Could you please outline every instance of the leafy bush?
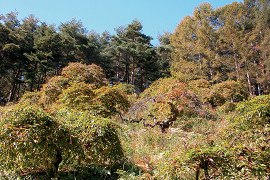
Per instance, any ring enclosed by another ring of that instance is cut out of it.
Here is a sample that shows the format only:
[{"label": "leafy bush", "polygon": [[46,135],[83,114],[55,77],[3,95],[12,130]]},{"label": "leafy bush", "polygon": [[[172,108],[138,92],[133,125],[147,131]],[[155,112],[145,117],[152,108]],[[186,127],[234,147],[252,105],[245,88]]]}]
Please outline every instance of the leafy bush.
[{"label": "leafy bush", "polygon": [[195,80],[188,82],[189,88],[192,92],[198,96],[203,103],[207,103],[209,94],[210,94],[211,87],[210,82],[204,79],[197,79],[199,80]]},{"label": "leafy bush", "polygon": [[251,177],[263,177],[270,173],[270,147],[269,143],[270,131],[270,96],[268,95],[266,96],[261,96],[255,97],[247,101],[242,102],[237,105],[235,115],[231,117],[231,124],[226,128],[226,132],[227,136],[226,140],[230,142],[230,151],[235,152],[235,166],[240,170],[244,170],[245,173]]},{"label": "leafy bush", "polygon": [[210,118],[210,114],[206,110],[206,105],[193,93],[189,89],[188,85],[177,80],[173,78],[163,78],[165,79],[160,79],[151,84],[150,87],[143,92],[137,102],[131,108],[128,115],[133,118],[139,119],[143,117],[152,124],[154,120],[158,121],[162,121],[168,119],[174,119],[174,121],[179,117],[187,117],[200,116]]},{"label": "leafy bush", "polygon": [[106,117],[112,116],[120,113],[123,112],[127,111],[130,105],[126,94],[116,86],[114,87],[108,86],[104,86],[94,91],[96,95],[96,96],[94,100],[93,99],[93,103],[92,107],[96,110],[97,110],[99,115]]},{"label": "leafy bush", "polygon": [[72,152],[76,154],[78,153],[80,149],[75,137],[68,128],[59,121],[53,119],[44,111],[41,108],[33,106],[24,106],[8,112],[5,114],[1,120],[0,147],[0,155],[1,167],[4,171],[11,170],[17,171],[22,170],[26,171],[47,169],[47,170],[55,172],[57,171],[60,163]]},{"label": "leafy bush", "polygon": [[135,87],[133,85],[125,83],[120,83],[116,85],[114,85],[114,88],[119,90],[128,95],[133,95],[135,92]]},{"label": "leafy bush", "polygon": [[43,85],[43,87],[41,91],[42,96],[40,102],[46,105],[49,104],[55,103],[59,98],[60,94],[62,94],[63,90],[64,90],[70,86],[69,81],[71,81],[67,78],[60,76],[54,76],[56,77],[52,77],[47,83]]},{"label": "leafy bush", "polygon": [[57,119],[64,122],[75,132],[77,138],[79,139],[84,151],[84,158],[80,159],[86,163],[90,163],[109,166],[113,166],[118,163],[120,163],[123,156],[122,146],[118,137],[118,131],[117,133],[118,126],[110,120],[99,116],[95,116],[91,114],[92,113],[88,111],[84,111],[65,109],[61,109],[63,110],[58,111],[56,115]]},{"label": "leafy bush", "polygon": [[238,102],[248,98],[248,93],[246,88],[242,83],[234,81],[227,81],[220,83],[213,86],[209,96],[209,102],[214,106],[220,106],[224,104],[228,101],[229,102]]},{"label": "leafy bush", "polygon": [[92,102],[92,101],[95,96],[95,92],[94,94],[93,89],[91,83],[90,85],[83,82],[80,82],[76,83],[72,83],[71,86],[64,90],[60,97],[59,102],[64,105],[70,108],[87,109]]},{"label": "leafy bush", "polygon": [[94,64],[90,65],[87,65],[79,63],[69,63],[69,65],[62,70],[62,76],[69,79],[73,81],[82,82],[93,84],[98,88],[106,84],[107,84],[107,80],[105,79],[105,75],[100,67]]},{"label": "leafy bush", "polygon": [[35,105],[39,104],[39,99],[40,101],[41,96],[40,92],[26,92],[21,98],[19,102],[19,104],[24,105]]},{"label": "leafy bush", "polygon": [[221,105],[223,106],[218,107],[218,111],[224,113],[228,113],[234,111],[237,105],[237,103],[233,102],[225,102],[225,104]]},{"label": "leafy bush", "polygon": [[1,120],[0,143],[0,160],[1,164],[0,171],[7,173],[13,171],[19,172],[46,171],[53,176],[57,172],[59,168],[75,168],[82,166],[88,167],[91,164],[95,166],[101,166],[114,167],[122,162],[123,154],[121,143],[117,132],[118,126],[108,119],[91,115],[91,112],[85,111],[72,111],[67,109],[63,109],[54,114],[55,120],[39,107],[31,106],[25,106],[16,109],[5,114]]}]

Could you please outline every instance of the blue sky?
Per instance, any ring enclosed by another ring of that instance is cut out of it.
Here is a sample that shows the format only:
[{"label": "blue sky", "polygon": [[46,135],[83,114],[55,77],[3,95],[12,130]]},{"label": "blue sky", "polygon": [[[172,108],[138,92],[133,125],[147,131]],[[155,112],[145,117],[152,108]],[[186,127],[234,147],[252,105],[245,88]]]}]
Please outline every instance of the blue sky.
[{"label": "blue sky", "polygon": [[126,25],[130,23],[135,19],[139,20],[143,25],[143,32],[147,35],[151,36],[155,39],[152,42],[153,46],[158,44],[157,35],[161,34],[165,31],[173,32],[183,17],[187,15],[192,15],[194,8],[198,6],[203,2],[209,2],[214,8],[223,6],[231,3],[235,1],[240,2],[244,2],[240,0],[166,0],[0,0],[0,14],[5,14],[16,10],[19,14],[19,19],[23,19],[29,15],[33,14],[42,21],[44,21],[50,24],[54,24],[59,25],[75,18],[82,21],[83,25],[90,31],[93,30],[100,34],[106,30],[107,30],[112,34],[114,33],[114,29],[122,25]]}]

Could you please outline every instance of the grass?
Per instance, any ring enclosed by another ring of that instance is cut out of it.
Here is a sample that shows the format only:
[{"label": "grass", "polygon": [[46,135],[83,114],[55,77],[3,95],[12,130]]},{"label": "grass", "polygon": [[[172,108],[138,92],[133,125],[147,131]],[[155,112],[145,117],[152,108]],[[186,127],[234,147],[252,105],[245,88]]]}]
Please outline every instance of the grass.
[{"label": "grass", "polygon": [[194,146],[198,143],[202,143],[205,141],[207,141],[215,136],[219,130],[222,130],[224,120],[210,120],[199,118],[179,118],[172,127],[167,130],[166,133],[162,133],[159,127],[151,128],[149,127],[147,128],[142,125],[142,123],[126,123],[122,128],[120,135],[124,149],[125,155],[128,159],[132,160],[135,165],[143,170],[143,174],[142,174],[136,178],[153,178],[162,179],[161,172],[165,166],[169,166],[174,157],[179,157],[180,154],[190,147]]}]

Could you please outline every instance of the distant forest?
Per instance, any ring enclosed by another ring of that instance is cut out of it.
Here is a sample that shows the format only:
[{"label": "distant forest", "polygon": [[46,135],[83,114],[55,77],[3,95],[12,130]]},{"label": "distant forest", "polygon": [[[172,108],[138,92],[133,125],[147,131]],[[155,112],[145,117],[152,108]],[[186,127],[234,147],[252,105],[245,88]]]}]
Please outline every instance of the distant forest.
[{"label": "distant forest", "polygon": [[22,20],[18,20],[16,11],[1,16],[0,20],[0,92],[1,104],[17,101],[27,91],[33,91],[40,90],[43,84],[51,77],[59,74],[62,68],[66,66],[71,62],[79,62],[87,64],[95,64],[102,67],[111,84],[118,82],[130,83],[135,86],[138,93],[142,91],[158,78],[172,75],[186,82],[191,80],[202,79],[209,81],[212,85],[228,80],[240,81],[247,86],[250,95],[269,94],[269,78],[270,33],[270,16],[269,1],[263,1],[247,0],[243,3],[234,3],[214,10],[209,3],[204,3],[195,9],[193,16],[186,16],[179,24],[173,33],[165,33],[159,36],[160,45],[155,47],[149,42],[153,38],[143,33],[143,26],[137,19],[127,25],[116,27],[114,36],[106,32],[99,34],[87,30],[80,21],[74,19],[57,27],[41,21],[32,14]]},{"label": "distant forest", "polygon": [[111,35],[106,31],[100,35],[93,31],[89,31],[83,26],[82,22],[75,19],[62,24],[58,27],[40,21],[34,15],[30,15],[21,21],[17,19],[18,13],[12,12],[1,16],[0,27],[0,92],[1,104],[18,100],[24,92],[40,90],[43,84],[51,77],[60,74],[62,68],[73,62],[79,62],[87,64],[95,64],[103,68],[105,73],[111,84],[118,82],[122,82],[129,83],[136,86],[138,92],[143,91],[150,83],[158,78],[169,74],[168,69],[169,65],[171,48],[168,49],[169,44],[169,33],[165,33],[164,36],[160,36],[161,46],[157,47],[153,47],[150,42],[152,38],[142,33],[143,25],[135,19],[132,23],[125,26],[121,26],[115,29],[115,35]]}]

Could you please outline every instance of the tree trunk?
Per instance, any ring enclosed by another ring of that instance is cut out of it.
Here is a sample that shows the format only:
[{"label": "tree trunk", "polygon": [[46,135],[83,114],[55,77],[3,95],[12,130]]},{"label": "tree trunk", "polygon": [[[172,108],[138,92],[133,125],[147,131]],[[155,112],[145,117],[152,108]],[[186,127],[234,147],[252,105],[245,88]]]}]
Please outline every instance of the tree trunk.
[{"label": "tree trunk", "polygon": [[132,57],[132,66],[131,79],[131,84],[134,85],[135,85],[135,66],[134,57]]},{"label": "tree trunk", "polygon": [[62,161],[63,157],[62,159],[62,154],[60,150],[54,145],[56,151],[56,155],[54,160],[53,162],[53,166],[50,170],[49,168],[49,174],[51,178],[52,178],[56,177],[58,172],[59,166]]},{"label": "tree trunk", "polygon": [[30,88],[30,92],[33,92],[34,85],[35,77],[35,72],[37,68],[38,63],[36,60],[35,65],[33,70],[34,74],[31,80]]},{"label": "tree trunk", "polygon": [[247,78],[249,89],[250,95],[254,94],[252,93],[251,84],[249,73],[247,63],[247,62],[245,59],[246,73]]},{"label": "tree trunk", "polygon": [[199,166],[196,171],[196,180],[199,180],[200,168]]},{"label": "tree trunk", "polygon": [[206,165],[204,169],[205,176],[205,180],[206,180],[210,179],[208,171],[208,165]]},{"label": "tree trunk", "polygon": [[240,80],[240,76],[239,72],[237,59],[236,55],[237,55],[235,51],[234,43],[232,40],[232,45],[234,57],[235,70],[236,72],[237,80]]},{"label": "tree trunk", "polygon": [[212,64],[210,60],[209,63],[209,65],[210,77],[212,87],[214,82],[213,81],[213,75]]},{"label": "tree trunk", "polygon": [[126,55],[126,60],[125,67],[126,65],[125,70],[125,79],[126,83],[129,83],[129,65],[127,61],[127,57],[128,58]]},{"label": "tree trunk", "polygon": [[116,82],[119,82],[120,76],[120,58],[121,54],[119,54],[119,55],[116,62]]},{"label": "tree trunk", "polygon": [[144,76],[143,69],[141,69],[141,78],[140,89],[142,93],[145,88],[145,81]]},{"label": "tree trunk", "polygon": [[12,102],[14,100],[17,89],[17,85],[18,85],[16,81],[17,78],[18,80],[20,73],[20,68],[19,68],[16,73],[15,78],[14,76],[14,81],[12,85],[12,88],[11,88],[7,102]]},{"label": "tree trunk", "polygon": [[203,78],[202,64],[201,53],[199,53],[199,57],[200,69],[200,74],[202,80]]}]

